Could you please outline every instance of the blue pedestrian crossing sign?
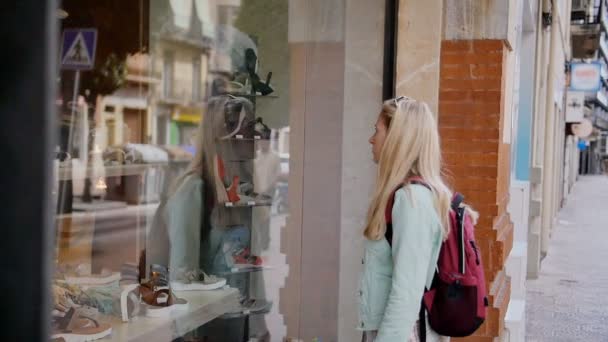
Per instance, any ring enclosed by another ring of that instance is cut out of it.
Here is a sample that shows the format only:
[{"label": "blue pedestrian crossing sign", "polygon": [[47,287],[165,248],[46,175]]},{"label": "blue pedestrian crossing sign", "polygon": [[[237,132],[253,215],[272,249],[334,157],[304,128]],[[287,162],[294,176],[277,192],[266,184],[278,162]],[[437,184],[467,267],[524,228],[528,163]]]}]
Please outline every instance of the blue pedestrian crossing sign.
[{"label": "blue pedestrian crossing sign", "polygon": [[87,28],[83,29],[65,29],[63,33],[61,52],[61,63],[62,69],[73,70],[88,70],[93,68],[95,59],[95,54],[97,39],[97,30],[93,28]]}]

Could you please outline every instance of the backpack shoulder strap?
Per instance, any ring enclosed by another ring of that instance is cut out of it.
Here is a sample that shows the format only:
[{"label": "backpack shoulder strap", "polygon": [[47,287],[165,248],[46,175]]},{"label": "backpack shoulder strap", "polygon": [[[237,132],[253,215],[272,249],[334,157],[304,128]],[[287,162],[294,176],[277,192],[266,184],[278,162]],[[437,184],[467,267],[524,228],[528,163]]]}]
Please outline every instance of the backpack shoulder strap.
[{"label": "backpack shoulder strap", "polygon": [[454,193],[452,200],[452,205],[451,203],[452,209],[456,211],[461,205],[464,201],[464,196],[460,193],[456,193],[458,192]]},{"label": "backpack shoulder strap", "polygon": [[388,200],[385,210],[385,226],[386,224],[385,233],[385,237],[390,246],[392,246],[392,237],[393,233],[392,228],[392,209],[394,204],[394,200],[396,192],[404,185],[404,183],[400,183],[395,189],[392,193]]},{"label": "backpack shoulder strap", "polygon": [[425,308],[424,301],[423,299],[419,313],[418,327],[419,331],[419,341],[422,342],[426,342],[426,321]]},{"label": "backpack shoulder strap", "polygon": [[425,187],[429,190],[432,191],[432,190],[431,186],[427,183],[425,181],[422,177],[418,176],[413,176],[408,179],[406,183],[410,184],[414,184],[421,185]]},{"label": "backpack shoulder strap", "polygon": [[387,203],[385,211],[385,217],[386,223],[392,223],[392,208],[394,203],[394,199],[397,191],[407,184],[414,184],[421,185],[425,187],[431,191],[431,187],[419,176],[416,176],[409,178],[404,182],[399,184],[393,191]]},{"label": "backpack shoulder strap", "polygon": [[465,234],[465,226],[464,222],[465,218],[465,208],[461,206],[464,200],[464,196],[459,193],[454,193],[451,206],[456,215],[456,227],[453,227],[457,232],[458,241],[457,239],[458,251],[458,258],[459,272],[464,275],[466,266],[465,259],[465,244],[464,240]]},{"label": "backpack shoulder strap", "polygon": [[407,184],[415,184],[425,186],[429,191],[433,191],[429,184],[426,183],[422,178],[418,176],[408,178],[405,182],[399,184],[393,191],[387,203],[385,210],[385,217],[386,229],[385,236],[390,245],[392,246],[392,210],[394,203],[395,196],[397,191]]},{"label": "backpack shoulder strap", "polygon": [[387,205],[385,209],[385,221],[387,225],[392,223],[392,210],[394,203],[395,195],[398,190],[402,188],[405,183],[401,183],[394,189],[391,195],[388,200]]}]

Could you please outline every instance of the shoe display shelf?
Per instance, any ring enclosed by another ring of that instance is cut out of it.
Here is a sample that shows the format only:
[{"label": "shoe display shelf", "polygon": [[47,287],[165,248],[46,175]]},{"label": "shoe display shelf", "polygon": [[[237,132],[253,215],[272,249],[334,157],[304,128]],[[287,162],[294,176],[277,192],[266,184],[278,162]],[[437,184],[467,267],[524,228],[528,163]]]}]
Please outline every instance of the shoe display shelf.
[{"label": "shoe display shelf", "polygon": [[235,135],[235,136],[231,138],[225,139],[222,141],[270,141],[270,139],[265,139],[262,137],[258,135],[254,135],[254,137],[252,138],[246,138],[242,135]]},{"label": "shoe display shelf", "polygon": [[[161,163],[145,163],[131,164],[109,165],[102,166],[103,172],[103,176],[107,178],[111,177],[134,176],[143,174],[146,170],[154,168],[165,168],[169,166],[169,163],[165,162]],[[98,170],[90,166],[85,168],[84,172],[76,172],[77,170],[71,166],[60,166],[58,174],[58,180],[83,180],[92,177],[89,175],[97,173]]]},{"label": "shoe display shelf", "polygon": [[266,314],[270,312],[272,308],[272,303],[267,301],[263,307],[256,310],[245,308],[239,308],[239,309],[225,314],[220,317],[223,319],[231,319],[243,317],[247,317],[251,315],[262,315]]},{"label": "shoe display shelf", "polygon": [[217,274],[216,275],[224,277],[236,274],[242,274],[259,272],[271,270],[275,269],[271,266],[251,266],[253,267],[243,268],[234,267],[227,271],[223,272],[217,272]]},{"label": "shoe display shelf", "polygon": [[227,92],[224,94],[239,97],[244,97],[249,99],[256,98],[254,99],[263,98],[271,99],[274,98],[279,98],[279,96],[274,94],[267,95],[257,94],[251,94],[235,92]]},{"label": "shoe display shelf", "polygon": [[228,202],[224,203],[224,206],[228,208],[233,207],[268,207],[272,206],[272,203],[268,203],[267,201],[260,201],[253,200],[244,202],[243,201],[237,202]]},{"label": "shoe display shelf", "polygon": [[179,338],[205,324],[228,313],[238,311],[240,307],[239,300],[239,293],[237,289],[229,288],[213,291],[175,291],[176,295],[188,301],[188,309],[183,311],[173,311],[170,317],[158,318],[139,316],[126,323],[117,318],[110,322],[112,326],[112,335],[101,341],[132,342],[165,342]]},{"label": "shoe display shelf", "polygon": [[[234,327],[234,329],[243,329],[242,339],[238,337],[224,337],[231,341],[239,339],[245,341],[249,340],[250,332],[249,328],[251,315],[264,315],[270,312],[273,304],[262,298],[253,299],[250,294],[252,282],[264,282],[264,277],[260,274],[273,268],[268,266],[255,266],[250,267],[236,267],[226,270],[213,270],[214,274],[226,278],[229,285],[239,291],[241,302],[245,302],[249,300],[258,301],[254,309],[243,305],[220,316],[219,320],[225,322],[218,325],[222,327]],[[255,134],[251,137],[237,134],[230,138],[218,140],[219,151],[226,151],[224,155],[220,152],[220,157],[227,163],[235,163],[239,165],[236,169],[245,169],[253,171],[255,154],[258,142],[271,141],[266,135]],[[226,211],[235,210],[235,216],[244,217],[247,222],[238,222],[251,229],[251,235],[255,235],[258,228],[253,225],[253,213],[256,207],[272,207],[273,198],[260,198],[238,195],[242,198],[237,202],[228,202],[220,204]],[[244,98],[253,103],[254,112],[256,108],[256,102],[260,99],[275,99],[279,97],[273,94],[262,95],[228,92],[219,95],[229,95],[234,98]],[[240,180],[253,183],[253,174],[247,175],[239,174]],[[247,248],[251,248],[251,238]],[[242,215],[244,210],[247,215]],[[257,275],[254,280],[253,275]]]}]

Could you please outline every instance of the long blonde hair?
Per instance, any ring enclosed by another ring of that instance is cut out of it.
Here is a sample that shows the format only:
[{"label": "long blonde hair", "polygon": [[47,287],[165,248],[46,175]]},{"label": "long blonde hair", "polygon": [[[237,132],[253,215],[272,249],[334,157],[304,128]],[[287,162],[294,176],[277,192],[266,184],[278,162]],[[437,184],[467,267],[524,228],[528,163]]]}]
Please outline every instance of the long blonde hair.
[{"label": "long blonde hair", "polygon": [[449,232],[449,215],[452,193],[442,178],[442,168],[439,133],[436,121],[432,112],[426,103],[403,97],[384,102],[380,115],[388,130],[380,156],[375,191],[368,211],[366,228],[364,234],[368,239],[377,240],[382,239],[386,231],[385,216],[385,209],[392,194],[399,185],[411,177],[417,176],[422,178],[430,187],[433,194],[435,208],[441,221],[444,240]]},{"label": "long blonde hair", "polygon": [[212,183],[211,188],[215,190],[212,194],[220,204],[227,201],[227,195],[221,179],[218,173],[218,152],[217,141],[225,131],[224,122],[224,115],[225,107],[230,98],[226,96],[220,96],[209,99],[206,109],[204,119],[200,122],[195,140],[196,151],[192,160],[183,174],[174,181],[168,192],[168,197],[175,193],[179,187],[188,176],[194,175],[198,177],[205,178],[205,181]]}]

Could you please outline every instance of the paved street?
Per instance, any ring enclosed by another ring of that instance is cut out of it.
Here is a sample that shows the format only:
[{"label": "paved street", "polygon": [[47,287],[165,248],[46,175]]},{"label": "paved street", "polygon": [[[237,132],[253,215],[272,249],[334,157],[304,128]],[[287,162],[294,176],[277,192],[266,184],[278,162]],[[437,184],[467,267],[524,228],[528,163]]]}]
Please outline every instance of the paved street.
[{"label": "paved street", "polygon": [[608,176],[589,176],[580,178],[567,200],[567,204],[558,215],[558,223],[553,231],[548,254],[542,264],[539,279],[527,281],[527,341],[535,342],[546,341],[608,341]]}]

